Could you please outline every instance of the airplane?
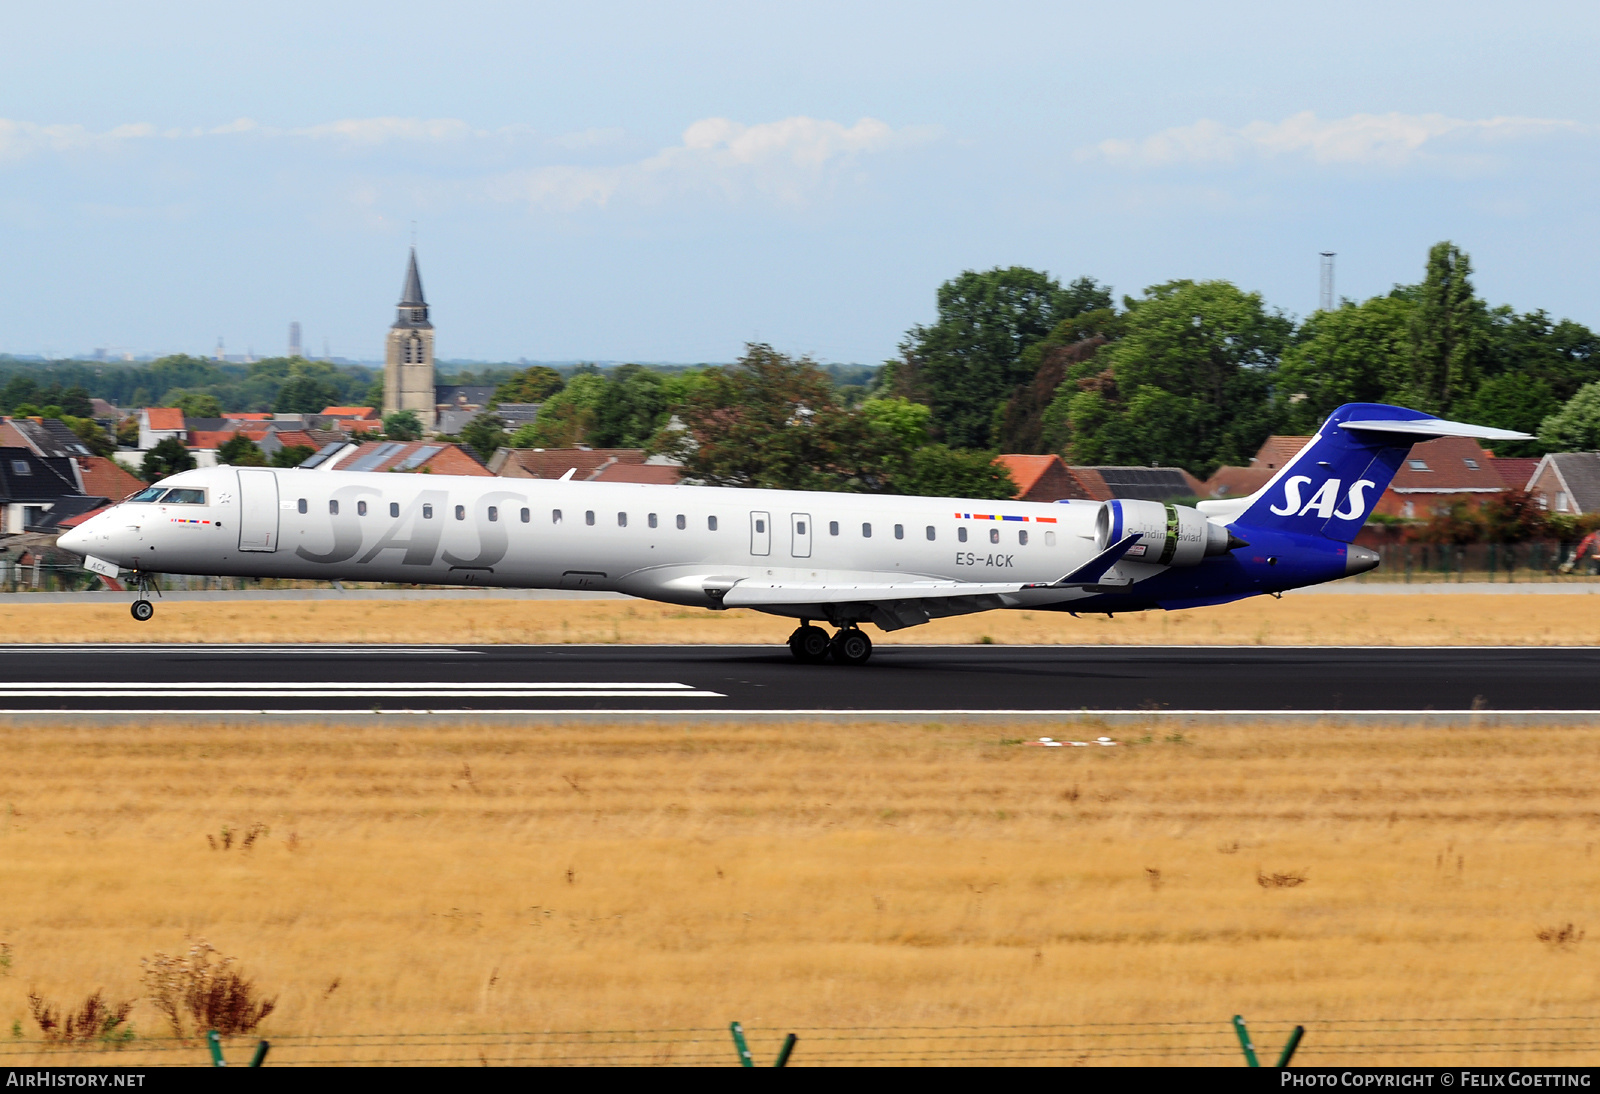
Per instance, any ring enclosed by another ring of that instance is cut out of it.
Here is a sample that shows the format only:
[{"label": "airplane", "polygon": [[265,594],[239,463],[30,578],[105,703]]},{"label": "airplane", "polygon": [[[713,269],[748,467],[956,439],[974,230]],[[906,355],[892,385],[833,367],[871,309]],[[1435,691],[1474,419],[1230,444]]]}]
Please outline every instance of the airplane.
[{"label": "airplane", "polygon": [[890,632],[939,618],[997,609],[1105,613],[1198,607],[1313,585],[1372,570],[1380,557],[1352,541],[1414,443],[1447,435],[1518,441],[1528,434],[1444,420],[1387,404],[1345,404],[1332,413],[1305,447],[1253,495],[1186,506],[1141,500],[1027,502],[711,487],[543,480],[224,466],[178,472],[59,536],[58,546],[84,556],[86,568],[113,578],[129,572],[137,592],[131,615],[146,622],[155,610],[146,595],[157,573],[612,591],[661,602],[717,610],[748,608],[800,621],[788,643],[798,662],[865,665],[873,650],[864,623]]}]

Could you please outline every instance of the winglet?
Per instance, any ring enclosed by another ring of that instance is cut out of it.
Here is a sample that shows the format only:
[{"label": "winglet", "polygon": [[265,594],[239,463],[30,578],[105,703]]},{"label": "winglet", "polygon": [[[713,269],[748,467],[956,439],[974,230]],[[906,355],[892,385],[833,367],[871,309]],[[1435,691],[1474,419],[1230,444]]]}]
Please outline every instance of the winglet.
[{"label": "winglet", "polygon": [[557,481],[567,481],[571,480],[575,473],[576,469],[574,466],[561,475]]},{"label": "winglet", "polygon": [[1086,563],[1055,582],[1024,585],[1023,589],[1077,587],[1098,585],[1108,570],[1119,562],[1142,537],[1142,533],[1131,533],[1108,547]]}]

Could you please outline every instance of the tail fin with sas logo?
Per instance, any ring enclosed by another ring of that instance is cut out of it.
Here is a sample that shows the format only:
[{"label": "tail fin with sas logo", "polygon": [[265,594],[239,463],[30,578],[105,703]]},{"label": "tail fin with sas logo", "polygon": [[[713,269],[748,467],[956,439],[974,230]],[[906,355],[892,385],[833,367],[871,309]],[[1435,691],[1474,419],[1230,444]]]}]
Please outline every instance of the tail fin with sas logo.
[{"label": "tail fin with sas logo", "polygon": [[1351,543],[1415,443],[1450,435],[1497,440],[1526,440],[1529,434],[1442,420],[1414,410],[1383,404],[1345,404],[1333,412],[1308,444],[1253,496],[1235,501],[1201,501],[1200,510],[1235,527],[1321,535],[1333,541]]}]

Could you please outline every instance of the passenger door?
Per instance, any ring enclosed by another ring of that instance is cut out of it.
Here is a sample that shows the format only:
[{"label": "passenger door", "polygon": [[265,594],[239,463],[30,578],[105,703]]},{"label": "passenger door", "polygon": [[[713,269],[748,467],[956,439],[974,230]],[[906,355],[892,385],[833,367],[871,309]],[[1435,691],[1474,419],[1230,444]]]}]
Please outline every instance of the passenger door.
[{"label": "passenger door", "polygon": [[791,518],[791,553],[794,558],[809,558],[811,554],[812,523],[808,513],[792,513]]},{"label": "passenger door", "polygon": [[770,515],[766,512],[750,512],[751,530],[751,555],[766,556],[770,555],[771,537],[771,526]]},{"label": "passenger door", "polygon": [[273,552],[278,546],[279,516],[278,485],[275,472],[269,470],[240,468],[237,472],[239,484],[239,547],[240,551]]}]

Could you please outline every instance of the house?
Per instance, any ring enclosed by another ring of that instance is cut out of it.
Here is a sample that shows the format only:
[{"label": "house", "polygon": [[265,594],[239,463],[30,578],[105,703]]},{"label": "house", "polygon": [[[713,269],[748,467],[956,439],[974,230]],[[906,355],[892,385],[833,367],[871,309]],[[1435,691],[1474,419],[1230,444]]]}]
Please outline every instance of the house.
[{"label": "house", "polygon": [[174,407],[143,408],[139,413],[139,450],[148,451],[165,439],[174,438],[182,442],[187,441],[187,429],[182,410]]},{"label": "house", "polygon": [[418,441],[414,442],[364,442],[319,463],[317,470],[380,472],[389,471],[457,475],[490,476],[492,472],[459,445],[441,442]]},{"label": "house", "polygon": [[570,470],[574,480],[671,485],[681,480],[681,466],[661,456],[647,457],[643,449],[522,449],[500,448],[491,458],[488,465],[490,473],[505,477],[549,479],[559,479]]},{"label": "house", "polygon": [[1541,461],[1536,457],[1503,457],[1491,456],[1490,463],[1509,490],[1528,490]]},{"label": "house", "polygon": [[1580,516],[1600,511],[1600,453],[1593,452],[1547,454],[1540,459],[1527,489],[1540,496],[1542,507],[1551,512]]},{"label": "house", "polygon": [[10,535],[31,532],[53,534],[60,520],[104,506],[108,501],[107,497],[86,495],[79,481],[77,469],[70,458],[40,456],[27,447],[0,447],[0,533]]},{"label": "house", "polygon": [[541,403],[509,403],[501,402],[495,409],[508,432],[514,432],[523,425],[534,422],[537,418]]},{"label": "house", "polygon": [[101,398],[91,398],[92,418],[104,422],[117,422],[127,417],[129,412],[118,407]]},{"label": "house", "polygon": [[455,435],[488,406],[493,397],[494,387],[489,385],[435,385],[436,432]]},{"label": "house", "polygon": [[1204,486],[1190,473],[1180,468],[1169,467],[1105,466],[1071,466],[1071,470],[1093,500],[1144,500],[1162,502],[1180,498],[1193,498],[1203,496]]},{"label": "house", "polygon": [[1442,437],[1415,445],[1395,475],[1389,487],[1373,506],[1372,513],[1411,519],[1424,519],[1461,501],[1476,507],[1507,489],[1505,481],[1492,465],[1492,458],[1474,439],[1461,437]]},{"label": "house", "polygon": [[33,417],[5,419],[10,429],[5,435],[7,439],[6,443],[27,447],[37,455],[54,458],[82,458],[92,454],[91,449],[72,430],[59,420]]},{"label": "house", "polygon": [[106,497],[116,504],[145,487],[144,481],[128,471],[113,459],[93,455],[78,460],[80,487],[85,494]]},{"label": "house", "polygon": [[322,416],[337,418],[365,420],[378,420],[379,417],[375,408],[371,407],[349,407],[331,406],[326,408],[321,412]]},{"label": "house", "polygon": [[1304,448],[1312,438],[1303,436],[1275,435],[1267,439],[1246,467],[1220,466],[1202,486],[1201,497],[1214,499],[1248,497],[1267,484],[1272,476]]},{"label": "house", "polygon": [[1001,454],[994,461],[1007,469],[1017,487],[1016,500],[1032,502],[1053,502],[1063,500],[1098,500],[1058,455]]}]

